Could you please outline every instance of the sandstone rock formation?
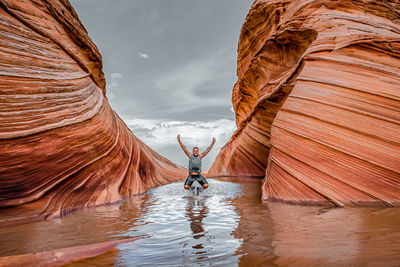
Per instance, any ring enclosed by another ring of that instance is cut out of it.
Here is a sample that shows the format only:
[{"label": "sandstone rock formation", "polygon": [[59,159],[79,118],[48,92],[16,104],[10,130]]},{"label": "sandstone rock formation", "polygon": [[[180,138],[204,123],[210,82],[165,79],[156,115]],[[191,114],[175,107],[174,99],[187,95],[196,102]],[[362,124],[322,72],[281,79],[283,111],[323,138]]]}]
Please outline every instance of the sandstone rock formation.
[{"label": "sandstone rock formation", "polygon": [[69,2],[65,0],[25,0],[21,1],[1,0],[0,5],[0,205],[2,212],[0,223],[39,219],[49,216],[65,214],[74,209],[117,201],[133,194],[141,193],[152,187],[183,178],[186,173],[182,167],[176,165],[158,154],[135,137],[123,122],[110,107],[107,100],[101,57]]},{"label": "sandstone rock formation", "polygon": [[232,101],[236,116],[237,130],[223,148],[209,171],[210,175],[232,175],[265,176],[263,187],[263,198],[299,204],[316,204],[340,206],[400,206],[400,3],[396,1],[348,0],[256,0],[252,6],[241,31],[238,52],[237,82],[233,90]]}]

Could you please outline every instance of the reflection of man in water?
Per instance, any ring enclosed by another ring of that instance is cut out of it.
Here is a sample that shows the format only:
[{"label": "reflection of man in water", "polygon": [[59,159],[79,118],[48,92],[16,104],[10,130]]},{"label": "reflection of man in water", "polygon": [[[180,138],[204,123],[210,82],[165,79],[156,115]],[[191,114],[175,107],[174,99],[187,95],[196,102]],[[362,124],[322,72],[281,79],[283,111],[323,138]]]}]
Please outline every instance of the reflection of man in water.
[{"label": "reflection of man in water", "polygon": [[205,157],[212,148],[216,140],[213,136],[213,140],[211,145],[203,152],[199,155],[199,150],[198,146],[193,148],[193,153],[190,153],[187,149],[182,143],[180,139],[180,135],[178,134],[177,138],[179,143],[181,147],[189,158],[189,175],[186,180],[184,186],[184,188],[188,190],[195,181],[197,181],[202,185],[203,189],[209,188],[208,187],[208,183],[205,178],[201,175],[201,166],[202,162],[201,161],[203,157]]},{"label": "reflection of man in water", "polygon": [[[201,200],[193,198],[189,198],[188,201],[188,205],[186,209],[186,214],[190,221],[190,227],[192,231],[194,239],[198,239],[204,236],[205,235],[204,230],[203,224],[202,222],[203,218],[207,217],[208,213],[208,209],[203,200]],[[203,248],[201,244],[197,244],[194,248],[199,249],[199,248]]]}]

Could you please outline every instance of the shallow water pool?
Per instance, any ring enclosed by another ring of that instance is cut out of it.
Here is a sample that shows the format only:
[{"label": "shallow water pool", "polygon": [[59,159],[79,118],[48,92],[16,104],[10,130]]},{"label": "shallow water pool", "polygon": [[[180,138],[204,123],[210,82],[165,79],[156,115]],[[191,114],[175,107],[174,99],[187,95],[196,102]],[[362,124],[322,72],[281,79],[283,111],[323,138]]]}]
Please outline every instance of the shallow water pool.
[{"label": "shallow water pool", "polygon": [[260,180],[237,178],[209,179],[210,188],[195,196],[184,190],[182,182],[174,183],[153,189],[146,194],[130,198],[120,204],[99,207],[73,213],[63,218],[14,226],[0,227],[0,256],[30,253],[139,236],[144,238],[133,242],[118,245],[117,249],[96,257],[75,262],[70,266],[241,266],[388,266],[400,266],[400,209],[396,208],[379,209],[375,208],[330,208],[294,206],[278,203],[261,203]]}]

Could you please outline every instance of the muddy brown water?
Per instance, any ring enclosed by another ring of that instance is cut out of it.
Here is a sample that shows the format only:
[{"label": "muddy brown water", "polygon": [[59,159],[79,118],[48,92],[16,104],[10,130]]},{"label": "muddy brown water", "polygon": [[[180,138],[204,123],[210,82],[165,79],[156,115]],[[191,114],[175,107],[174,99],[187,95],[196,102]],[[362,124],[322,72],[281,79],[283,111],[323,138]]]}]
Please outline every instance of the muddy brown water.
[{"label": "muddy brown water", "polygon": [[238,178],[208,179],[211,187],[196,197],[184,190],[181,181],[152,189],[146,194],[130,198],[122,203],[76,212],[62,218],[14,226],[0,227],[0,256],[7,256],[89,244],[132,237],[143,236],[143,239],[119,245],[116,249],[99,256],[72,263],[68,266],[400,266],[400,208],[331,208],[294,206],[278,203],[261,203],[260,180]]}]

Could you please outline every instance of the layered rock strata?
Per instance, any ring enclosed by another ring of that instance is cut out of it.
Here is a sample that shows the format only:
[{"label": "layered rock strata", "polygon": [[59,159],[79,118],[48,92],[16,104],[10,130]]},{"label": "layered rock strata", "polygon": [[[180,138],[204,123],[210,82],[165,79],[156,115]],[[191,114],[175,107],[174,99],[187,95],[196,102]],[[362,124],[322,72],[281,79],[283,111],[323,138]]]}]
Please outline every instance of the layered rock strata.
[{"label": "layered rock strata", "polygon": [[265,176],[263,187],[263,198],[298,204],[315,204],[339,206],[400,206],[400,200],[400,5],[398,1],[343,0],[276,1],[268,0],[256,0],[252,6],[241,31],[238,52],[237,82],[233,90],[232,101],[236,116],[237,130],[221,151],[208,173],[215,175],[232,175]]},{"label": "layered rock strata", "polygon": [[131,195],[144,192],[149,188],[184,178],[185,170],[161,156],[139,140],[134,135],[110,107],[107,101],[101,56],[68,1],[64,0],[20,1],[0,0],[0,206],[3,215],[0,219],[3,223],[36,219],[67,213],[74,209],[117,201]]}]

